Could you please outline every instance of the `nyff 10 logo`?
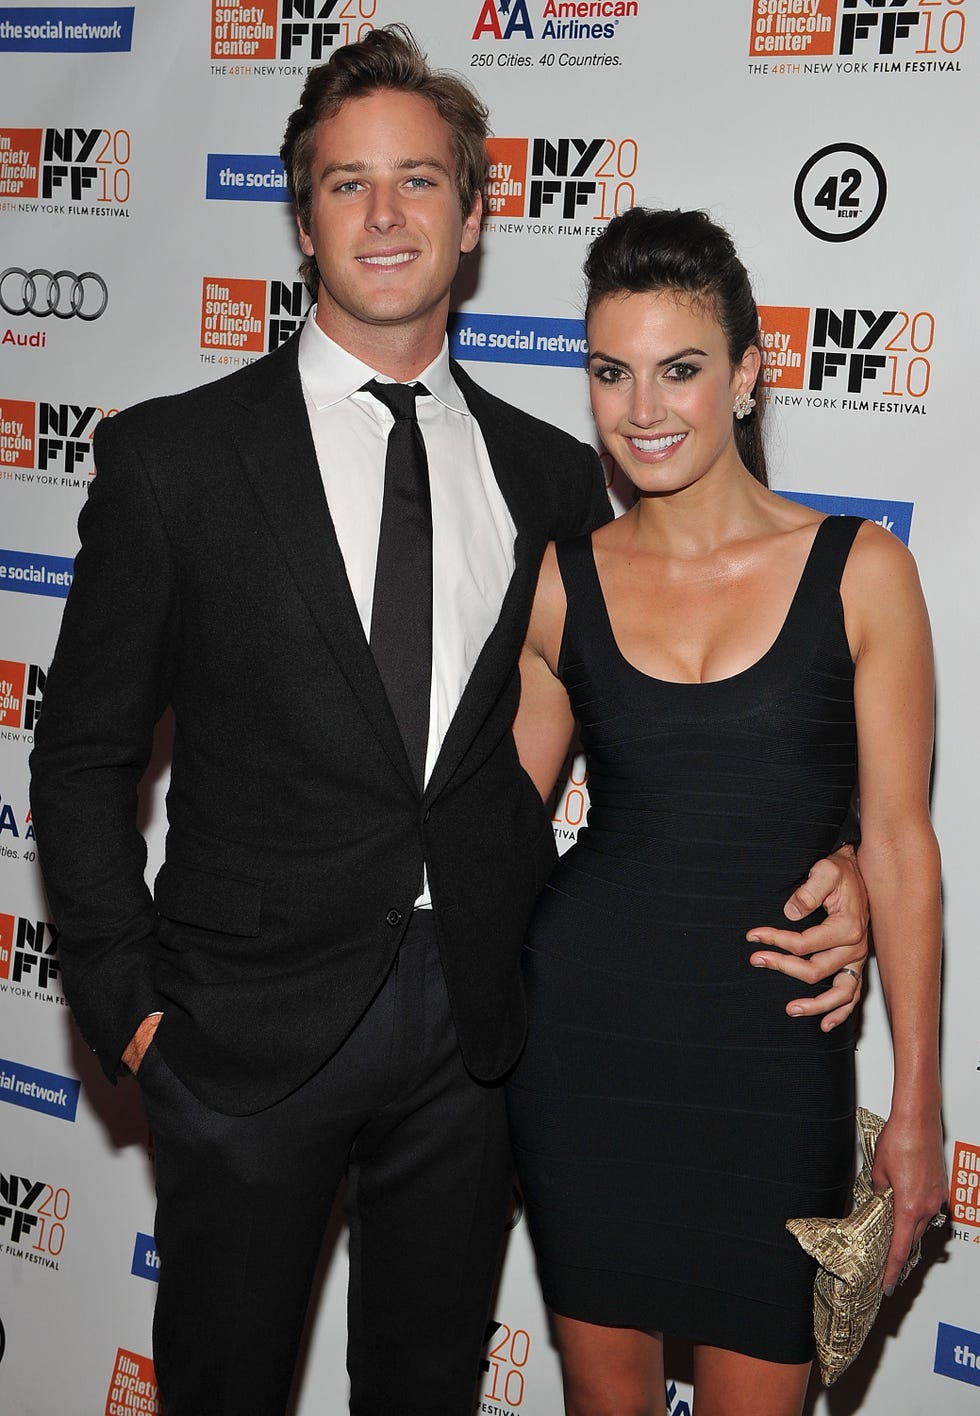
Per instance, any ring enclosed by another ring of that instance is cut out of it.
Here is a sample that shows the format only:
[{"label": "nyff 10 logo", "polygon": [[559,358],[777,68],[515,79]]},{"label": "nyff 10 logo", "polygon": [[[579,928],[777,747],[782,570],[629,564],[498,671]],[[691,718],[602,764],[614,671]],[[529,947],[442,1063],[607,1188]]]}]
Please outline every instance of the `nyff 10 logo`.
[{"label": "nyff 10 logo", "polygon": [[[513,1329],[506,1324],[491,1319],[487,1327],[485,1338],[485,1355],[481,1361],[481,1371],[486,1373],[482,1394],[481,1410],[498,1412],[502,1416],[501,1405],[509,1412],[521,1405],[525,1398],[525,1371],[531,1349],[531,1337],[525,1329]],[[489,1402],[500,1403],[495,1407],[488,1406]]]},{"label": "nyff 10 logo", "polygon": [[2,399],[0,403],[0,479],[47,486],[85,484],[95,473],[92,451],[92,438],[95,428],[102,418],[116,413],[116,408],[105,409],[98,406]]},{"label": "nyff 10 logo", "polygon": [[760,306],[760,329],[763,351],[763,381],[776,403],[802,404],[805,395],[793,395],[790,390],[807,391],[807,406],[833,406],[852,411],[926,413],[924,399],[931,385],[931,352],[935,341],[936,319],[929,311],[908,312],[900,309],[869,310],[852,308]]},{"label": "nyff 10 logo", "polygon": [[0,993],[21,993],[26,989],[51,990],[58,980],[60,969],[57,953],[58,933],[52,924],[42,920],[36,920],[0,913],[0,982]]},{"label": "nyff 10 logo", "polygon": [[[924,64],[907,56],[957,53],[964,43],[966,26],[963,0],[753,0],[749,54],[754,58],[831,56],[876,60],[904,54],[908,62],[901,67],[914,71]],[[896,67],[875,62],[872,72]]]},{"label": "nyff 10 logo", "polygon": [[32,734],[40,717],[46,678],[45,671],[38,665],[0,659],[0,728],[4,733],[21,731]]},{"label": "nyff 10 logo", "polygon": [[66,1236],[66,1226],[71,1204],[71,1195],[67,1189],[22,1175],[0,1173],[0,1240],[4,1241],[4,1251],[7,1256],[20,1258],[57,1271]]},{"label": "nyff 10 logo", "polygon": [[16,209],[31,212],[66,212],[65,201],[72,203],[66,210],[73,215],[109,214],[129,216],[125,208],[130,196],[131,137],[126,129],[80,128],[25,129],[1,127],[0,132],[0,197],[13,198],[24,204]]},{"label": "nyff 10 logo", "polygon": [[[637,204],[634,178],[638,165],[638,145],[634,138],[585,137],[490,138],[486,144],[490,163],[486,197],[486,215],[491,218],[517,218],[535,221],[546,218],[568,221],[603,222]],[[585,234],[580,227],[574,230],[559,226],[560,234]]]},{"label": "nyff 10 logo", "polygon": [[202,349],[208,351],[229,351],[223,354],[207,353],[201,355],[203,363],[236,364],[250,361],[245,357],[274,351],[301,327],[312,303],[304,282],[224,277],[205,277],[203,281],[200,341]]},{"label": "nyff 10 logo", "polygon": [[361,39],[373,29],[378,0],[250,0],[212,0],[211,39],[211,58],[218,60],[291,60],[302,59],[318,62],[329,56],[329,50]]}]

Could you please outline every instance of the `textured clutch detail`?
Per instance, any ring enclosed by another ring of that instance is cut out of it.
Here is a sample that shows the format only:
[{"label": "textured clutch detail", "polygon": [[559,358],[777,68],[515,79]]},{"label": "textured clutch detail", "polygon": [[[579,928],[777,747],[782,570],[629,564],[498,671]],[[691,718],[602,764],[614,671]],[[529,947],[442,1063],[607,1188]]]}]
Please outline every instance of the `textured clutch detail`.
[{"label": "textured clutch detail", "polygon": [[[894,1223],[894,1200],[891,1188],[878,1195],[872,1189],[871,1173],[876,1142],[885,1120],[860,1107],[856,1114],[865,1164],[855,1180],[853,1193],[855,1208],[847,1217],[839,1219],[823,1218],[791,1219],[785,1226],[820,1266],[814,1283],[814,1329],[821,1379],[829,1387],[855,1359],[869,1333],[882,1301],[882,1281]],[[915,1241],[898,1280],[902,1283],[920,1259],[920,1242]]]}]

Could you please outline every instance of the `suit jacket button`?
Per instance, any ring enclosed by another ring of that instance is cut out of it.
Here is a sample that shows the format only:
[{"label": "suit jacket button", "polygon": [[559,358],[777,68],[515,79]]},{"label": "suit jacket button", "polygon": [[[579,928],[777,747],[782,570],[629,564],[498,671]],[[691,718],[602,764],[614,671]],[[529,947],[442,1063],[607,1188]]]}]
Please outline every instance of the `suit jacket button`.
[{"label": "suit jacket button", "polygon": [[393,928],[398,926],[402,921],[403,917],[402,913],[396,908],[391,908],[386,915],[386,923]]}]

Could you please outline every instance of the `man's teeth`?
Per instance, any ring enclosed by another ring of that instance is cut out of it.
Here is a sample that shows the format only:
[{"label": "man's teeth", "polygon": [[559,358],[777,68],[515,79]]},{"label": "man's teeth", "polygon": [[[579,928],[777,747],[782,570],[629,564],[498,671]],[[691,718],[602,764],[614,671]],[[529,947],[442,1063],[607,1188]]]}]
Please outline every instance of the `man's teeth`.
[{"label": "man's teeth", "polygon": [[686,434],[671,435],[650,439],[631,438],[631,442],[639,451],[651,453],[661,451],[683,440]]},{"label": "man's teeth", "polygon": [[406,252],[393,255],[371,255],[358,258],[360,262],[389,266],[404,264],[415,259],[415,252]]}]

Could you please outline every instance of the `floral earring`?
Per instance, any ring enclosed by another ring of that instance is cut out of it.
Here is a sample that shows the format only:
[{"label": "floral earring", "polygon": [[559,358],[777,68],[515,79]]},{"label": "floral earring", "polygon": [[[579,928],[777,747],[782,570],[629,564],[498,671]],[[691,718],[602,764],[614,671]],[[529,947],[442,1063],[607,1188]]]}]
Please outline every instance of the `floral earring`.
[{"label": "floral earring", "polygon": [[756,405],[756,400],[745,392],[741,392],[735,398],[733,406],[733,412],[736,419],[741,420],[745,417],[753,410]]}]

